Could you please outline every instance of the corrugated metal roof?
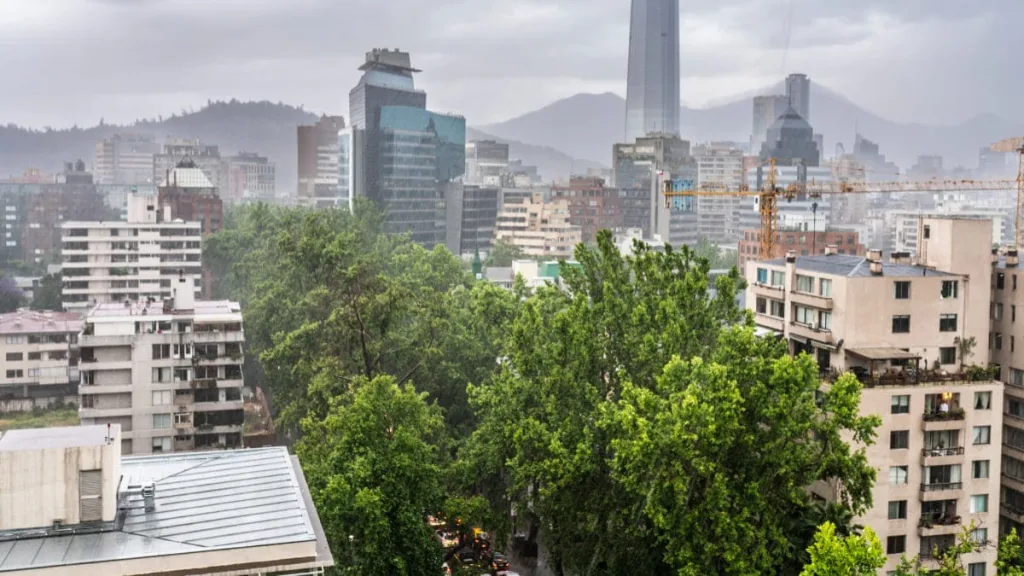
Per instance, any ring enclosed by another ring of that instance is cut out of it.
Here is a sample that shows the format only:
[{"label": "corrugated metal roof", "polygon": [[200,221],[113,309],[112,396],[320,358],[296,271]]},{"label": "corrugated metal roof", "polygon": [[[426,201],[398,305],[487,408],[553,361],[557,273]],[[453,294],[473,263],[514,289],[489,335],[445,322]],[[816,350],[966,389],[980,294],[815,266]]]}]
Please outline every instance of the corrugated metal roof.
[{"label": "corrugated metal roof", "polygon": [[209,179],[201,169],[193,167],[189,168],[181,167],[177,167],[170,172],[161,186],[163,187],[172,186],[176,186],[180,188],[212,188],[213,186]]},{"label": "corrugated metal roof", "polygon": [[[828,255],[802,256],[796,258],[796,270],[802,270],[840,276],[855,277],[874,277],[870,270],[870,263],[864,256],[843,255]],[[954,276],[954,274],[922,266],[884,262],[881,276],[894,277]],[[764,263],[774,266],[786,266],[785,258],[771,260]]]},{"label": "corrugated metal roof", "polygon": [[122,491],[126,486],[156,482],[155,511],[146,513],[141,495],[131,496],[120,530],[68,536],[57,536],[0,542],[0,572],[31,568],[123,560],[137,558],[319,540],[313,525],[319,523],[307,497],[305,483],[296,473],[292,460],[284,447],[132,457],[122,458]]}]

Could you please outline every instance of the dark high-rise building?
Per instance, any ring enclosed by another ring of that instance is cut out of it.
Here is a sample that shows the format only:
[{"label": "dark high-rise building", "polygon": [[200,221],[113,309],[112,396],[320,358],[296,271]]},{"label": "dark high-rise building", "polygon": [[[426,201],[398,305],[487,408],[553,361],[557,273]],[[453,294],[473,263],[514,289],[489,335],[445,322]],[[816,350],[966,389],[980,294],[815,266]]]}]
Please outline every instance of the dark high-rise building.
[{"label": "dark high-rise building", "polygon": [[461,222],[459,245],[459,254],[472,254],[477,251],[488,252],[492,244],[495,232],[499,201],[501,190],[496,187],[489,187],[470,185],[464,185],[462,189],[462,199]]},{"label": "dark high-rise building", "polygon": [[359,134],[360,149],[354,151],[355,194],[368,197],[385,210],[385,231],[392,233],[408,233],[413,240],[428,247],[446,243],[448,222],[461,222],[461,218],[447,208],[447,195],[452,193],[454,181],[465,171],[465,119],[459,116],[434,113],[426,110],[426,93],[415,88],[411,60],[408,53],[383,49],[376,49],[366,55],[366,61],[360,68],[364,73],[359,83],[350,93],[350,120],[352,128]]},{"label": "dark high-rise building", "polygon": [[680,73],[679,0],[632,0],[627,79],[627,99],[625,141],[631,142],[650,133],[664,133],[679,136],[680,94]]},{"label": "dark high-rise building", "polygon": [[805,121],[810,122],[810,80],[805,74],[791,74],[786,79],[786,93],[789,106],[793,108]]},{"label": "dark high-rise building", "polygon": [[760,154],[761,159],[765,161],[774,158],[778,165],[801,165],[805,167],[819,167],[820,157],[818,146],[815,142],[813,127],[791,107],[768,128],[766,140],[762,146]]}]

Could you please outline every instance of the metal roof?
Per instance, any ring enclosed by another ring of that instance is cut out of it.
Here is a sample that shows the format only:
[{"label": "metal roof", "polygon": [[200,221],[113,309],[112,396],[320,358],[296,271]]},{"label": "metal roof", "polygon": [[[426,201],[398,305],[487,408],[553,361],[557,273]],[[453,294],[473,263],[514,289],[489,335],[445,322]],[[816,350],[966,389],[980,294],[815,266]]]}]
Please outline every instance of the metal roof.
[{"label": "metal roof", "polygon": [[59,312],[39,311],[20,309],[16,311],[0,315],[0,334],[77,333],[82,329],[82,314],[70,312]]},{"label": "metal roof", "polygon": [[131,457],[122,458],[122,491],[126,486],[156,482],[155,511],[146,512],[141,494],[129,496],[127,508],[117,530],[87,534],[52,536],[0,542],[0,572],[87,563],[112,562],[148,557],[316,541],[318,551],[315,561],[323,565],[331,565],[329,550],[297,464],[283,447]]},{"label": "metal roof", "polygon": [[891,347],[875,347],[871,348],[865,348],[847,349],[847,352],[871,361],[894,360],[899,360],[920,359],[921,355],[912,353],[902,349]]},{"label": "metal roof", "polygon": [[[882,273],[878,275],[872,274],[870,270],[870,263],[866,257],[836,254],[830,255],[800,256],[796,258],[796,266],[797,270],[840,276],[853,277],[913,277],[936,276],[958,276],[951,273],[921,266],[883,262]],[[785,266],[787,261],[783,258],[768,261],[763,263],[773,266]]]}]

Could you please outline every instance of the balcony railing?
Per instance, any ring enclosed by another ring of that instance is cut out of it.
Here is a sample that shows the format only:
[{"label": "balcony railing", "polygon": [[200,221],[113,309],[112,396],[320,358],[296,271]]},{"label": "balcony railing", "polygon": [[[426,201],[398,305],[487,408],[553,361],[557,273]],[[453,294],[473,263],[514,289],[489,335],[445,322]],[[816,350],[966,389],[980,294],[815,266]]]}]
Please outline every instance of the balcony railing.
[{"label": "balcony railing", "polygon": [[921,492],[954,490],[959,490],[963,488],[962,482],[957,482],[955,483],[932,483],[928,484],[924,483],[921,484]]},{"label": "balcony railing", "polygon": [[952,408],[946,412],[937,411],[925,412],[922,419],[926,422],[937,422],[963,420],[965,419],[965,411],[961,408]]},{"label": "balcony railing", "polygon": [[956,525],[961,523],[961,517],[957,515],[946,515],[926,514],[921,517],[919,523],[919,527],[926,528],[931,528],[937,526],[949,526]]},{"label": "balcony railing", "polygon": [[922,455],[926,457],[937,457],[950,456],[963,455],[965,450],[964,447],[953,447],[949,448],[928,448],[922,449]]}]

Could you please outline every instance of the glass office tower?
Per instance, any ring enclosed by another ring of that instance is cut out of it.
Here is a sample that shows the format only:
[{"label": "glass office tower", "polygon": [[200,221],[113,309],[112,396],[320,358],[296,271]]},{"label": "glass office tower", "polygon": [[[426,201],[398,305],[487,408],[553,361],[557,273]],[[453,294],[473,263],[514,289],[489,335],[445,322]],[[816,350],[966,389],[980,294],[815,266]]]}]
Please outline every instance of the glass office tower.
[{"label": "glass office tower", "polygon": [[680,69],[679,0],[632,0],[627,79],[627,102],[625,143],[632,143],[638,138],[653,133],[679,136],[680,94]]}]

